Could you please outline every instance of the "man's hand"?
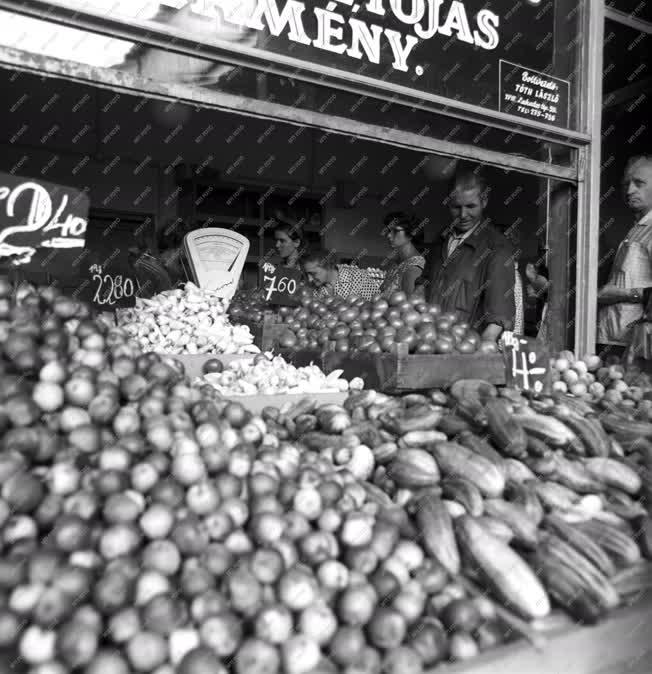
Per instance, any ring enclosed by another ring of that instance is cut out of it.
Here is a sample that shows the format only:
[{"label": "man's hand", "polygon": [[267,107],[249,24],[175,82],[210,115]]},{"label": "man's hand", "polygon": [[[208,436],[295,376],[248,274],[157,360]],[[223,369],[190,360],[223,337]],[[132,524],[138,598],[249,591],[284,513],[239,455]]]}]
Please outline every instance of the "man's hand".
[{"label": "man's hand", "polygon": [[609,305],[621,303],[642,303],[643,292],[639,289],[624,289],[611,285],[606,285],[598,292],[598,303],[601,305]]},{"label": "man's hand", "polygon": [[485,329],[482,334],[482,341],[490,341],[497,342],[503,330],[502,326],[495,324],[489,324]]}]

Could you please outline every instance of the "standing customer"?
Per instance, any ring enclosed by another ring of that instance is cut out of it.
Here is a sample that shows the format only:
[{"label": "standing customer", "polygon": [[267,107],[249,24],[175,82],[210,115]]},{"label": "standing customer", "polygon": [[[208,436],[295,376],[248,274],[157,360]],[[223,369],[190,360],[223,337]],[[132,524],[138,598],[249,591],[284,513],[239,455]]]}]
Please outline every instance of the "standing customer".
[{"label": "standing customer", "polygon": [[598,295],[599,312],[598,325],[598,341],[601,346],[614,345],[626,347],[628,328],[642,318],[644,313],[645,289],[652,286],[652,155],[642,155],[631,158],[626,165],[623,183],[623,190],[626,202],[635,217],[635,224],[629,231],[617,250],[607,284],[600,289]]},{"label": "standing customer", "polygon": [[396,257],[394,264],[388,271],[381,286],[381,294],[387,296],[396,291],[402,290],[409,296],[414,294],[416,281],[422,276],[425,265],[425,259],[415,247],[413,241],[420,228],[418,220],[414,215],[398,211],[387,214],[384,220],[386,235]]},{"label": "standing customer", "polygon": [[430,302],[437,303],[447,312],[456,312],[474,328],[480,332],[484,340],[497,341],[503,331],[513,331],[515,309],[514,292],[515,276],[513,248],[502,232],[490,224],[485,217],[485,211],[488,201],[488,191],[486,183],[480,173],[470,169],[462,169],[456,174],[450,186],[449,208],[453,221],[440,238],[434,242],[429,252],[427,262],[428,268],[424,276],[427,284],[426,297]]}]

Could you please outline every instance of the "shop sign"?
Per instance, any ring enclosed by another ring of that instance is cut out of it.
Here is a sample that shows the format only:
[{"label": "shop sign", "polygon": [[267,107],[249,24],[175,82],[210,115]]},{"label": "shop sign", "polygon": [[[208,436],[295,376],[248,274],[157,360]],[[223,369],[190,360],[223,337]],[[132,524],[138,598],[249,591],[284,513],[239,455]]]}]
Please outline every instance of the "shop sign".
[{"label": "shop sign", "polygon": [[569,120],[570,92],[570,82],[560,79],[506,61],[500,60],[500,110],[536,121],[566,127]]},{"label": "shop sign", "polygon": [[69,267],[85,246],[88,223],[89,199],[86,194],[76,189],[41,180],[28,178],[0,172],[0,267],[23,268],[30,271],[49,272],[55,267]]},{"label": "shop sign", "polygon": [[549,353],[545,345],[535,339],[519,336],[508,332],[503,335],[503,352],[506,369],[506,385],[517,389],[531,391],[538,393],[549,392],[551,383],[550,362]]},{"label": "shop sign", "polygon": [[265,294],[265,300],[268,304],[282,306],[296,306],[300,303],[299,296],[299,292],[301,280],[301,272],[296,269],[283,266],[275,266],[267,261],[263,266],[263,287]]},{"label": "shop sign", "polygon": [[[553,82],[561,82],[556,76],[568,77],[573,61],[572,36],[576,34],[578,12],[574,11],[575,1],[564,7],[563,22],[559,17],[559,0],[495,0],[490,3],[452,0],[164,0],[160,4],[168,9],[167,18],[157,19],[203,36],[231,41],[315,63],[494,109],[503,109],[503,81],[499,72],[501,59],[520,64],[530,72],[551,72]],[[565,82],[564,101],[561,91],[556,113],[541,111],[541,116],[520,113],[518,107],[513,112],[532,120],[564,126],[568,124],[569,83]],[[556,37],[569,44],[566,72],[552,72]],[[569,36],[556,35],[561,25]],[[555,39],[538,40],[533,37],[548,35]],[[169,9],[176,10],[176,16],[169,17]],[[508,89],[504,95],[514,95]]]}]

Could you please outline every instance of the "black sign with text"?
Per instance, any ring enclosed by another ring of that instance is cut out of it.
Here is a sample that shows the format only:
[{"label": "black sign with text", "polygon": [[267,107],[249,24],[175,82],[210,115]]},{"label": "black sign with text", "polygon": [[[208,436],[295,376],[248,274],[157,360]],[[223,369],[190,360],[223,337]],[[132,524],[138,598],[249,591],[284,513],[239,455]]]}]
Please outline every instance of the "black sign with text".
[{"label": "black sign with text", "polygon": [[0,267],[7,269],[19,269],[30,272],[49,273],[58,276],[71,274],[74,263],[85,247],[88,223],[89,197],[77,189],[37,179],[33,179],[0,172]]},{"label": "black sign with text", "polygon": [[135,305],[135,300],[139,293],[139,286],[134,265],[134,260],[128,250],[130,243],[134,239],[133,227],[121,224],[117,219],[107,224],[92,223],[89,232],[85,254],[76,262],[80,281],[75,296],[91,304],[97,311],[110,312],[118,308],[127,308]]},{"label": "black sign with text", "polygon": [[503,340],[503,351],[506,369],[506,382],[507,386],[523,390],[528,390],[537,393],[545,393],[550,391],[551,382],[550,363],[550,355],[547,347],[536,339],[505,333]]},{"label": "black sign with text", "polygon": [[282,266],[275,266],[268,262],[263,265],[263,283],[264,299],[269,305],[286,306],[297,306],[300,302],[300,284],[302,279],[300,270]]},{"label": "black sign with text", "polygon": [[557,78],[506,61],[500,60],[500,111],[520,116],[530,120],[555,125],[561,127],[567,127],[569,123],[570,97],[570,85],[568,81]]}]

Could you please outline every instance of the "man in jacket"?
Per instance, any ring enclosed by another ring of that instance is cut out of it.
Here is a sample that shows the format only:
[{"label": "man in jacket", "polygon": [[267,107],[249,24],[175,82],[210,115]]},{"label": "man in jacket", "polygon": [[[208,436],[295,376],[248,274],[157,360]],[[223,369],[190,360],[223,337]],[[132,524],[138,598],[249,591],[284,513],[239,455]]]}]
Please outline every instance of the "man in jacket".
[{"label": "man in jacket", "polygon": [[469,169],[457,173],[452,181],[448,204],[453,222],[433,244],[428,254],[427,267],[424,276],[426,283],[426,297],[431,302],[439,304],[444,312],[456,312],[474,328],[479,331],[485,340],[498,341],[503,331],[513,331],[515,308],[514,290],[515,278],[513,248],[502,232],[491,225],[485,217],[487,202],[487,185],[479,173]]}]

